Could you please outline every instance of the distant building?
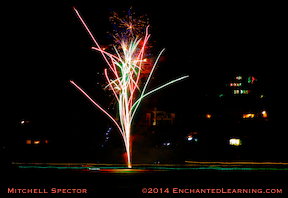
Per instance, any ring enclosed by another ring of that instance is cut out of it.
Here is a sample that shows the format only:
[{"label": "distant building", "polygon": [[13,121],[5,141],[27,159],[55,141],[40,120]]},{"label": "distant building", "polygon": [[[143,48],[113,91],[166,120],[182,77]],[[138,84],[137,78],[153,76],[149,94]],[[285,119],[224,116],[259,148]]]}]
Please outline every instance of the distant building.
[{"label": "distant building", "polygon": [[[206,94],[206,104],[202,119],[205,122],[204,127],[200,127],[202,133],[200,139],[204,138],[207,143],[210,138],[212,142],[221,142],[227,145],[239,147],[248,147],[254,144],[260,143],[260,139],[269,133],[269,106],[267,106],[266,98],[263,90],[265,89],[254,75],[242,75],[238,74],[226,81],[222,81],[222,87],[220,86],[213,90],[214,92]],[[207,97],[208,94],[211,97]]]},{"label": "distant building", "polygon": [[[33,121],[31,126],[31,120],[21,119],[19,123],[21,127],[21,134],[23,134],[20,139],[21,142],[20,145],[33,146],[38,146],[36,147],[43,146],[47,146],[49,143],[50,145],[50,139],[47,138],[47,134],[46,136],[42,129],[41,129],[33,127]],[[38,130],[40,130],[41,131],[40,136]]]},{"label": "distant building", "polygon": [[44,146],[49,144],[50,140],[46,138],[27,138],[26,141],[26,145],[29,146]]},{"label": "distant building", "polygon": [[149,112],[146,113],[146,122],[148,126],[162,126],[173,125],[175,121],[175,113],[168,113],[164,111],[158,111],[156,107],[155,107],[153,111]]},{"label": "distant building", "polygon": [[236,79],[232,81],[228,84],[232,89],[232,93],[237,96],[238,95],[246,95],[250,93],[250,91],[249,87],[251,87],[257,79],[253,76],[248,76],[245,78],[241,75],[236,75],[235,78]]}]

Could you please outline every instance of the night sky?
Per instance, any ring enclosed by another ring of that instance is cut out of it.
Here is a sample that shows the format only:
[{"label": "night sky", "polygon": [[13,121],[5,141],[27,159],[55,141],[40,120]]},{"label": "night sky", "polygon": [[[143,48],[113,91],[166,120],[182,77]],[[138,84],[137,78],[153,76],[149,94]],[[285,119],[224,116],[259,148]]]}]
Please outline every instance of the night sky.
[{"label": "night sky", "polygon": [[106,66],[100,54],[91,50],[93,43],[73,11],[73,5],[77,8],[93,32],[99,43],[103,45],[111,44],[111,39],[107,36],[107,31],[111,31],[112,27],[109,21],[109,8],[118,13],[126,11],[132,6],[136,16],[146,14],[150,21],[153,47],[152,52],[156,56],[162,48],[166,49],[155,75],[156,82],[162,84],[172,79],[187,74],[191,75],[189,80],[178,83],[151,96],[146,99],[153,101],[153,105],[174,111],[183,111],[188,116],[196,109],[200,109],[206,104],[201,104],[202,97],[210,86],[211,79],[226,83],[238,73],[250,73],[257,76],[267,88],[267,92],[272,97],[275,83],[276,61],[281,54],[277,52],[280,46],[279,42],[283,26],[280,21],[283,17],[277,6],[273,4],[246,5],[192,4],[191,3],[172,5],[154,3],[128,4],[79,3],[76,2],[64,5],[40,3],[38,5],[25,3],[7,6],[5,37],[9,41],[9,45],[5,47],[9,61],[2,62],[5,68],[3,75],[5,82],[3,96],[8,101],[2,104],[8,108],[5,118],[11,129],[22,119],[33,120],[39,128],[59,134],[67,132],[74,126],[86,130],[103,132],[107,127],[107,118],[70,84],[68,80],[72,79],[82,86],[90,95],[107,109],[112,99],[107,91],[103,91],[100,85],[106,82],[100,75]]}]

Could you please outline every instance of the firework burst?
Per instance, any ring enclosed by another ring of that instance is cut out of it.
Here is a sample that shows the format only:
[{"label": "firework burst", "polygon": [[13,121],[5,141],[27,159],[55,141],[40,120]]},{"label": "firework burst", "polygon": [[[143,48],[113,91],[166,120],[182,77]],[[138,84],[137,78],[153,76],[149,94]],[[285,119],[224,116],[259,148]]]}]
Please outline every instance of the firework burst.
[{"label": "firework burst", "polygon": [[134,39],[137,37],[142,39],[145,35],[145,30],[148,25],[149,27],[149,18],[147,18],[145,14],[139,17],[134,17],[134,13],[132,13],[132,6],[128,11],[127,15],[123,16],[125,17],[120,17],[116,12],[112,11],[111,10],[111,15],[109,19],[114,28],[113,32],[114,33],[110,35],[114,38],[114,42],[120,44],[121,46],[122,41],[128,42],[131,40],[129,39]]}]

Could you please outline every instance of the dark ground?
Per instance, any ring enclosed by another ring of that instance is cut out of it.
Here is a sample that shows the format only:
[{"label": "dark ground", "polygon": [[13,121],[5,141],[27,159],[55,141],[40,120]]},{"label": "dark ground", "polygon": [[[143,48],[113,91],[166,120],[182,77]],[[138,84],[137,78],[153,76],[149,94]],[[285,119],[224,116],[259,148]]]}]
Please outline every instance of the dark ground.
[{"label": "dark ground", "polygon": [[[264,191],[267,189],[282,189],[282,194],[268,194],[276,196],[287,194],[287,185],[286,180],[288,171],[229,171],[207,170],[183,170],[169,171],[151,170],[143,172],[130,172],[122,173],[95,171],[58,170],[38,169],[20,169],[15,168],[11,169],[4,169],[5,175],[4,179],[5,183],[1,185],[1,193],[7,194],[7,188],[30,188],[45,189],[48,193],[44,195],[56,195],[50,193],[52,188],[87,189],[87,196],[109,195],[107,194],[122,195],[143,195],[142,188],[156,188],[159,190],[158,195],[160,194],[160,188],[165,189],[169,188],[169,195],[177,196],[173,192],[173,188],[187,188],[195,189],[199,188],[206,189],[226,189],[237,189],[241,188],[248,189],[256,189],[260,188]],[[86,194],[79,194],[82,198]],[[65,194],[67,197],[73,194]],[[33,194],[38,196],[44,194]],[[59,194],[62,198],[63,194]]]}]

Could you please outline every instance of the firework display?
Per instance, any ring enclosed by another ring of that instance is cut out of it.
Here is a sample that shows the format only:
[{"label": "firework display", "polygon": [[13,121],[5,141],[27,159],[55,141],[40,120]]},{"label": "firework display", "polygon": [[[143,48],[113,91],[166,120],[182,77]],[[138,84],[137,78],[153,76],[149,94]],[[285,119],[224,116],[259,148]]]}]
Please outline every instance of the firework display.
[{"label": "firework display", "polygon": [[[120,52],[121,54],[122,48],[122,42],[129,43],[137,38],[144,38],[145,36],[147,26],[151,27],[149,23],[149,19],[146,14],[141,16],[136,16],[135,12],[132,12],[132,8],[131,6],[127,13],[124,10],[123,15],[125,16],[120,16],[115,12],[111,10],[111,17],[110,15],[109,20],[113,26],[113,30],[111,34],[108,30],[108,32],[113,41],[116,45],[114,45],[112,50],[113,50],[115,46]],[[148,41],[146,44],[145,42],[145,54],[143,54],[144,66],[143,64],[142,68],[147,74],[150,71],[153,65],[152,57],[153,57],[151,52],[152,46]]]},{"label": "firework display", "polygon": [[145,30],[148,25],[149,27],[149,17],[148,19],[145,15],[138,17],[134,17],[134,13],[132,13],[132,7],[128,10],[128,14],[123,17],[121,17],[115,12],[111,10],[111,15],[109,19],[114,28],[113,32],[114,33],[110,35],[114,38],[114,42],[120,44],[121,46],[122,41],[128,41],[131,39],[135,39],[136,37],[140,38],[141,37],[145,37]]},{"label": "firework display", "polygon": [[121,28],[121,31],[116,33],[114,37],[115,40],[113,45],[114,53],[110,53],[100,47],[92,33],[77,10],[74,8],[75,12],[96,46],[93,46],[92,49],[100,52],[108,66],[104,71],[107,82],[106,88],[112,91],[118,104],[119,124],[116,118],[111,115],[85,92],[81,87],[71,80],[70,83],[76,88],[98,108],[110,118],[117,127],[121,134],[124,142],[127,156],[127,164],[130,169],[132,167],[131,160],[132,162],[131,156],[132,150],[130,138],[131,134],[131,125],[136,112],[143,98],[175,82],[188,78],[188,75],[180,77],[150,91],[146,92],[149,83],[160,57],[164,50],[161,50],[154,63],[148,75],[145,83],[141,84],[140,79],[142,76],[143,66],[146,60],[144,57],[150,35],[148,32],[149,26],[145,21],[133,19],[130,13],[127,15],[126,20],[119,18],[116,12],[110,20],[116,25]]}]

